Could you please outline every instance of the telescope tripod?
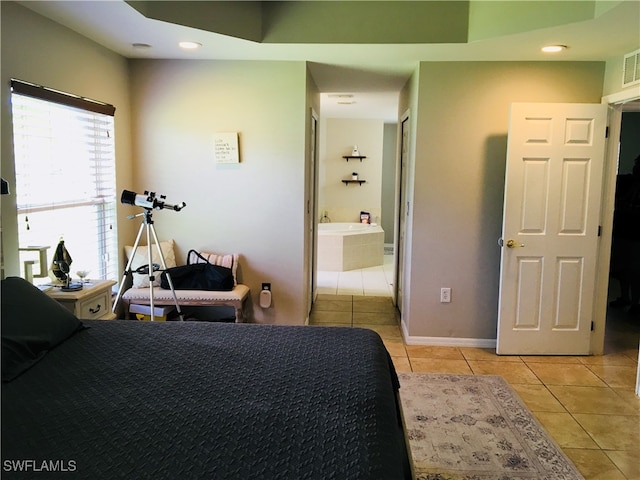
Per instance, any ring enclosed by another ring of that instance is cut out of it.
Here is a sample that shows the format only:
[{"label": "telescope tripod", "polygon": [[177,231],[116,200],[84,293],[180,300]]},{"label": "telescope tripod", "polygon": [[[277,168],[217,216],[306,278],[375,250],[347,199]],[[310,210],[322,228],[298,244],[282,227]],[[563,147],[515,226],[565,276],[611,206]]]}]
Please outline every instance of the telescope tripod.
[{"label": "telescope tripod", "polygon": [[[184,322],[184,318],[175,291],[171,277],[168,271],[162,250],[153,223],[151,209],[146,209],[142,213],[128,217],[132,219],[139,216],[143,216],[143,220],[140,226],[133,248],[132,253],[125,268],[112,311],[115,313],[117,306],[122,295],[125,282],[127,277],[133,273],[131,267],[137,251],[143,231],[146,231],[147,249],[147,256],[149,263],[136,269],[134,273],[144,274],[148,275],[149,280],[150,318],[151,322],[155,320],[154,306],[154,294],[153,296],[155,276],[153,273],[159,270],[165,271],[166,276],[180,320]],[[151,238],[154,240],[161,266],[153,263],[152,248]]]}]

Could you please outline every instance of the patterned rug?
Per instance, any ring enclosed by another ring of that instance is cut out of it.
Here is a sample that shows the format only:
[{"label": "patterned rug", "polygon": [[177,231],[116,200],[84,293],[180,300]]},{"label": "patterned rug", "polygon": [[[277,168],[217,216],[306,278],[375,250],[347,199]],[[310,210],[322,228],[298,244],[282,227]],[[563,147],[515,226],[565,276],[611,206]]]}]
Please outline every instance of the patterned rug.
[{"label": "patterned rug", "polygon": [[399,373],[401,386],[400,395],[416,480],[585,480],[502,377],[485,375],[481,376],[436,374]]}]

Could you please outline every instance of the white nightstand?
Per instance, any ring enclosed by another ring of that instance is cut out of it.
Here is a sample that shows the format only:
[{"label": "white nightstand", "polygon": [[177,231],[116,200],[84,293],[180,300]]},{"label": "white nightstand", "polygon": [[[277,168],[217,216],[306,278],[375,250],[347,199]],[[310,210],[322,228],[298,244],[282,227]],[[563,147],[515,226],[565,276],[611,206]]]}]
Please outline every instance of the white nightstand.
[{"label": "white nightstand", "polygon": [[55,287],[46,292],[51,297],[63,305],[72,312],[80,319],[85,319],[89,320],[98,319],[108,320],[117,318],[112,311],[112,294],[111,287],[117,282],[110,280],[93,280],[89,284],[85,284],[82,290],[70,292],[64,292]]}]

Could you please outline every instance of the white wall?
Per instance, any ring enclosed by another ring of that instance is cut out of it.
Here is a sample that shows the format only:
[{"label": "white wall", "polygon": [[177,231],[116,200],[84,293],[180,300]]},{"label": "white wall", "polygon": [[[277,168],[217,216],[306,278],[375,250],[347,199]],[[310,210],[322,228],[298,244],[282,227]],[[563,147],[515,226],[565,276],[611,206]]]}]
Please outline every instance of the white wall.
[{"label": "white wall", "polygon": [[[319,214],[326,210],[332,222],[360,222],[360,211],[368,211],[378,220],[381,214],[382,172],[384,125],[382,120],[374,119],[353,119],[329,118],[322,121],[319,174]],[[368,157],[361,161],[354,159],[347,160],[341,157],[351,154],[356,144],[361,155]],[[342,180],[351,178],[353,172],[357,172],[360,178],[367,183],[345,185]]]},{"label": "white wall", "polygon": [[[116,107],[115,118],[115,141],[117,168],[116,188],[120,189],[132,183],[131,132],[128,66],[126,59],[76,33],[13,2],[0,2],[1,13],[1,126],[2,177],[7,179],[13,189],[15,176],[13,154],[11,111],[9,86],[11,77],[112,104]],[[6,275],[20,275],[18,256],[18,239],[15,194],[1,196],[3,249]],[[120,224],[118,230],[118,237],[121,244],[131,235],[132,231],[130,224]],[[126,208],[118,204],[118,218],[124,218]],[[52,190],[63,186],[51,184]]]},{"label": "white wall", "polygon": [[[306,66],[305,62],[275,62],[136,60],[131,62],[131,93],[134,118],[136,191],[151,190],[165,194],[169,203],[186,202],[188,206],[180,212],[161,211],[155,214],[156,230],[162,239],[174,238],[178,256],[183,259],[189,249],[241,254],[240,279],[251,288],[253,313],[248,315],[254,322],[302,324],[306,317],[304,228],[305,216],[305,172],[307,115]],[[217,132],[238,132],[241,163],[233,165],[218,165],[213,160],[213,135]],[[272,282],[273,301],[271,309],[260,309],[258,297],[262,282]]]},{"label": "white wall", "polygon": [[[479,339],[495,339],[496,333],[500,249],[497,244],[501,231],[509,105],[513,102],[582,102],[600,103],[604,66],[602,62],[423,62],[417,75],[418,86],[410,85],[410,100],[402,96],[404,106],[417,99],[417,106],[412,113],[414,150],[410,152],[413,174],[410,251],[409,302],[403,306],[403,314],[410,336]],[[452,303],[444,304],[439,302],[440,287],[452,287]]]}]

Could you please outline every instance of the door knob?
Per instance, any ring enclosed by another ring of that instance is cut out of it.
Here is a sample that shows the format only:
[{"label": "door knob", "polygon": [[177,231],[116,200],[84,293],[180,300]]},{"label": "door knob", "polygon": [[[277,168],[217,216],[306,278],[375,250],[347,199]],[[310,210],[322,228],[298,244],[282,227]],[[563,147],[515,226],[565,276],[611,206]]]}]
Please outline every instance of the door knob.
[{"label": "door knob", "polygon": [[511,248],[524,247],[525,245],[521,243],[519,243],[512,239],[511,239],[506,242],[506,246],[509,248]]}]

